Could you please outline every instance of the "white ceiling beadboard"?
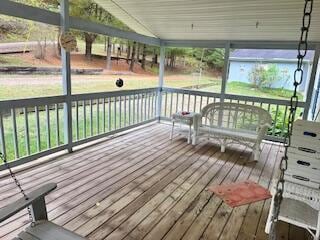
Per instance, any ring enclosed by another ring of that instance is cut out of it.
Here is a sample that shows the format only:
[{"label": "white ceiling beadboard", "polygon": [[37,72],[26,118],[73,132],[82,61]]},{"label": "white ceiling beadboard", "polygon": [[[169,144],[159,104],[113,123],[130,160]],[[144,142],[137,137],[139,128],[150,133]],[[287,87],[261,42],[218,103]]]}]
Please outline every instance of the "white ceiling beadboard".
[{"label": "white ceiling beadboard", "polygon": [[[282,41],[294,41],[298,40],[304,4],[304,0],[97,0],[95,1],[112,14],[128,25],[130,28],[138,33],[149,36],[173,40],[259,40]],[[315,0],[312,18],[312,23],[309,38],[310,41],[320,41],[320,0]]]}]

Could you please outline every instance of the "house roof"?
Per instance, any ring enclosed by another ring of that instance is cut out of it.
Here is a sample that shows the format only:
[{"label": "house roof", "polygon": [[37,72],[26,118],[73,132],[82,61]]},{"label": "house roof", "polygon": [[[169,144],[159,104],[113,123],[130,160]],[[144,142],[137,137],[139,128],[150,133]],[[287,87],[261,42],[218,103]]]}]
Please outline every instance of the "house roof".
[{"label": "house roof", "polygon": [[[273,59],[292,60],[296,60],[297,58],[297,50],[276,50],[246,49],[237,49],[233,51],[232,51],[230,55],[230,59],[235,58],[240,59],[238,58],[245,59],[262,59],[269,60]],[[305,60],[313,61],[314,51],[308,51],[306,56]]]},{"label": "house roof", "polygon": [[[100,5],[116,17],[127,25],[134,31],[138,33],[166,40],[237,40],[294,41],[298,41],[302,22],[302,14],[305,1],[297,0],[230,0],[226,1],[216,0],[114,0],[94,0]],[[309,41],[320,41],[320,1],[315,1],[314,4],[312,18],[312,23],[309,36]]]}]

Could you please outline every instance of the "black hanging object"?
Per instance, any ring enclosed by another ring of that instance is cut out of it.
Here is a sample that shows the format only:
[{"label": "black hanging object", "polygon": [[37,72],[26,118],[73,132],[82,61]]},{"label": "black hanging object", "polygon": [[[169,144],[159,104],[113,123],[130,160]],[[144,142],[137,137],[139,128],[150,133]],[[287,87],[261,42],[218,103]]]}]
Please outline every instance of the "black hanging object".
[{"label": "black hanging object", "polygon": [[124,85],[124,81],[120,78],[116,81],[116,86],[120,88],[121,87]]}]

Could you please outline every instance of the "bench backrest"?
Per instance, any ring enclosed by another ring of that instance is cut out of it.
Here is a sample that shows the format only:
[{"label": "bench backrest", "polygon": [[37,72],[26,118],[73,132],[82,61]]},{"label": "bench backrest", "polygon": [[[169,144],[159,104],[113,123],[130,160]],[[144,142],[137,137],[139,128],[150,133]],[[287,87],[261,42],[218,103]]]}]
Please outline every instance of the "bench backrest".
[{"label": "bench backrest", "polygon": [[264,109],[260,107],[250,105],[234,103],[219,103],[215,103],[209,104],[203,108],[201,112],[203,119],[203,124],[213,127],[241,129],[248,131],[256,131],[263,125],[272,125],[272,120],[271,115]]}]

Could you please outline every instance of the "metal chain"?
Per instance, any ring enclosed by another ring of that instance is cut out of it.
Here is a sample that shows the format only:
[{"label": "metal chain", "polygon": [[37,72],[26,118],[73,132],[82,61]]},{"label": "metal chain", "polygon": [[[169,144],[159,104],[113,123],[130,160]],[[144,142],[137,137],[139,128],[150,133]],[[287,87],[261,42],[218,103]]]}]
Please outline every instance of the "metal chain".
[{"label": "metal chain", "polygon": [[290,112],[288,118],[287,132],[285,136],[285,140],[284,142],[285,148],[284,155],[281,160],[280,165],[280,175],[277,182],[276,186],[276,190],[274,198],[274,207],[273,209],[271,230],[270,232],[269,239],[276,239],[275,228],[275,224],[278,220],[279,215],[280,211],[280,207],[283,199],[284,186],[285,182],[284,178],[288,165],[288,149],[291,144],[291,138],[293,125],[295,118],[296,111],[298,106],[298,98],[297,94],[298,86],[302,83],[304,74],[303,69],[303,60],[307,53],[308,49],[308,38],[309,30],[311,22],[311,15],[313,7],[313,0],[305,0],[300,39],[299,38],[297,61],[297,67],[294,73],[294,88],[292,97],[290,99]]},{"label": "metal chain", "polygon": [[[5,156],[0,152],[0,160],[3,161],[3,162],[5,166],[8,170],[12,179],[13,179],[15,184],[18,188],[23,196],[25,200],[29,200],[29,198],[23,189],[20,183],[15,174],[12,170],[8,162],[7,161]],[[31,209],[28,205],[27,210],[29,218],[30,223],[31,221],[31,226],[34,226],[35,223],[34,222],[31,211]]]}]

